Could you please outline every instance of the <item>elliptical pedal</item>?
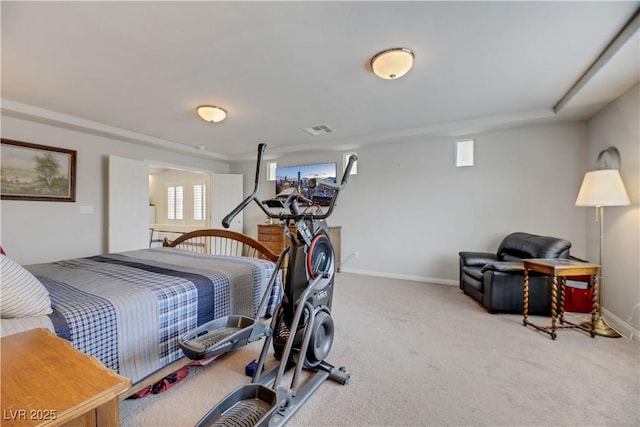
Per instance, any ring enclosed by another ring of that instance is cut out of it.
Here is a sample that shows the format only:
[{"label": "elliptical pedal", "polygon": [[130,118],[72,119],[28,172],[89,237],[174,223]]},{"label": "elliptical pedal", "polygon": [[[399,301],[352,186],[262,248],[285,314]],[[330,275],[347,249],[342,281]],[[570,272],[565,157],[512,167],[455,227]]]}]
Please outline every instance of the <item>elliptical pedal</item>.
[{"label": "elliptical pedal", "polygon": [[180,337],[179,341],[179,345],[187,356],[192,359],[197,360],[214,356],[225,353],[243,346],[253,341],[264,337],[268,332],[267,326],[260,322],[256,322],[255,319],[237,315],[230,315],[209,322],[195,329]]},{"label": "elliptical pedal", "polygon": [[277,401],[276,392],[269,388],[261,384],[248,384],[240,387],[227,396],[205,415],[196,425],[196,427],[230,427],[245,426],[249,427],[258,426],[267,426],[270,418],[277,406]]},{"label": "elliptical pedal", "polygon": [[256,399],[250,399],[252,400],[241,401],[235,404],[229,409],[216,421],[212,424],[213,426],[228,427],[246,426],[249,427],[257,425],[258,421],[272,408],[263,401]]},{"label": "elliptical pedal", "polygon": [[195,338],[186,342],[185,345],[193,347],[197,347],[199,345],[203,346],[203,351],[223,341],[230,336],[236,332],[240,330],[240,328],[234,327],[224,327],[219,330],[215,330],[202,335]]}]

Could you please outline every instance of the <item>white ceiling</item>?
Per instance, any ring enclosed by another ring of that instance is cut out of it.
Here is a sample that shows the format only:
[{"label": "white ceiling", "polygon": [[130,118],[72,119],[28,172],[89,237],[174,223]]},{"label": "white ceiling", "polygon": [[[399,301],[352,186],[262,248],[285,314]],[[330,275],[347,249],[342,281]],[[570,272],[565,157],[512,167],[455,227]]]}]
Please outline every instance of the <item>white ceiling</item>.
[{"label": "white ceiling", "polygon": [[[459,136],[481,131],[533,123],[588,118],[640,80],[640,38],[637,29],[623,46],[607,57],[598,71],[556,114],[554,107],[637,13],[640,2],[623,1],[563,2],[98,2],[1,2],[2,65],[2,115],[21,117],[144,144],[226,160],[254,159],[257,143],[267,142],[271,157],[301,151],[352,150],[369,145],[439,136]],[[370,71],[369,60],[375,53],[391,47],[407,47],[415,52],[415,66],[406,76],[394,81],[381,80]],[[195,107],[201,104],[216,104],[228,110],[228,119],[214,126],[197,118]],[[312,137],[302,129],[325,123],[336,133]]]}]

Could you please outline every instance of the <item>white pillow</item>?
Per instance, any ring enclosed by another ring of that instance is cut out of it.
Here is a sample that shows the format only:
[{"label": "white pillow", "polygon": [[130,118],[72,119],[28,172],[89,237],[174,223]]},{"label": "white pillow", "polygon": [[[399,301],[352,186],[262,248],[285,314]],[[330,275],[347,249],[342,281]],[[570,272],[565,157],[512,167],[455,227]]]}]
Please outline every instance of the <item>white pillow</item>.
[{"label": "white pillow", "polygon": [[13,318],[44,315],[52,313],[51,303],[48,291],[36,277],[17,263],[6,256],[0,254],[0,318]]}]

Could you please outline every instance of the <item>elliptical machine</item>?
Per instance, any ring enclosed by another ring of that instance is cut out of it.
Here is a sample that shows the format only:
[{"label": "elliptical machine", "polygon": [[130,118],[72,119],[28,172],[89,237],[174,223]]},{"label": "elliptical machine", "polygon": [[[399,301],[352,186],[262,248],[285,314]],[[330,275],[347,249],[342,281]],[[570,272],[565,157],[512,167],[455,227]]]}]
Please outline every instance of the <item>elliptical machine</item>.
[{"label": "elliptical machine", "polygon": [[[322,187],[333,190],[333,195],[325,213],[295,189],[273,199],[262,201],[258,197],[263,155],[267,144],[259,144],[258,150],[254,191],[223,219],[222,225],[227,229],[234,217],[254,200],[268,217],[289,223],[295,221],[296,235],[292,235],[287,226],[283,227],[290,245],[281,253],[272,277],[263,296],[255,318],[233,315],[214,320],[180,337],[179,344],[187,356],[193,359],[202,359],[227,352],[266,337],[251,383],[241,386],[215,405],[199,422],[196,426],[283,426],[317,389],[329,378],[343,385],[348,384],[350,376],[344,367],[337,368],[325,361],[333,345],[334,325],[331,315],[335,269],[335,254],[328,235],[328,227],[325,220],[332,214],[339,194],[346,184],[352,167],[358,157],[351,155],[340,184],[328,180],[310,179],[309,188]],[[286,269],[283,298],[268,326],[259,319],[278,276],[286,261]],[[268,373],[263,373],[270,345],[279,364]],[[284,383],[284,375],[288,369],[294,369],[290,382]],[[302,382],[303,368],[311,373],[311,377]]]}]

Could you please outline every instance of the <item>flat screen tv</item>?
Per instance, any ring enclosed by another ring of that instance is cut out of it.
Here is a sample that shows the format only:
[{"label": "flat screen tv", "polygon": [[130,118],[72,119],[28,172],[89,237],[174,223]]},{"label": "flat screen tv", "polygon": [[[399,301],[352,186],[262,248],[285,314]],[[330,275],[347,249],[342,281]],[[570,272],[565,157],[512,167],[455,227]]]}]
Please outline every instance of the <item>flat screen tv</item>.
[{"label": "flat screen tv", "polygon": [[309,187],[309,179],[313,178],[328,179],[335,183],[337,174],[337,166],[336,162],[322,163],[296,166],[280,167],[276,167],[276,195],[289,188],[299,186],[303,195],[321,206],[328,206],[333,195],[333,190],[321,187],[317,187],[312,190]]}]

